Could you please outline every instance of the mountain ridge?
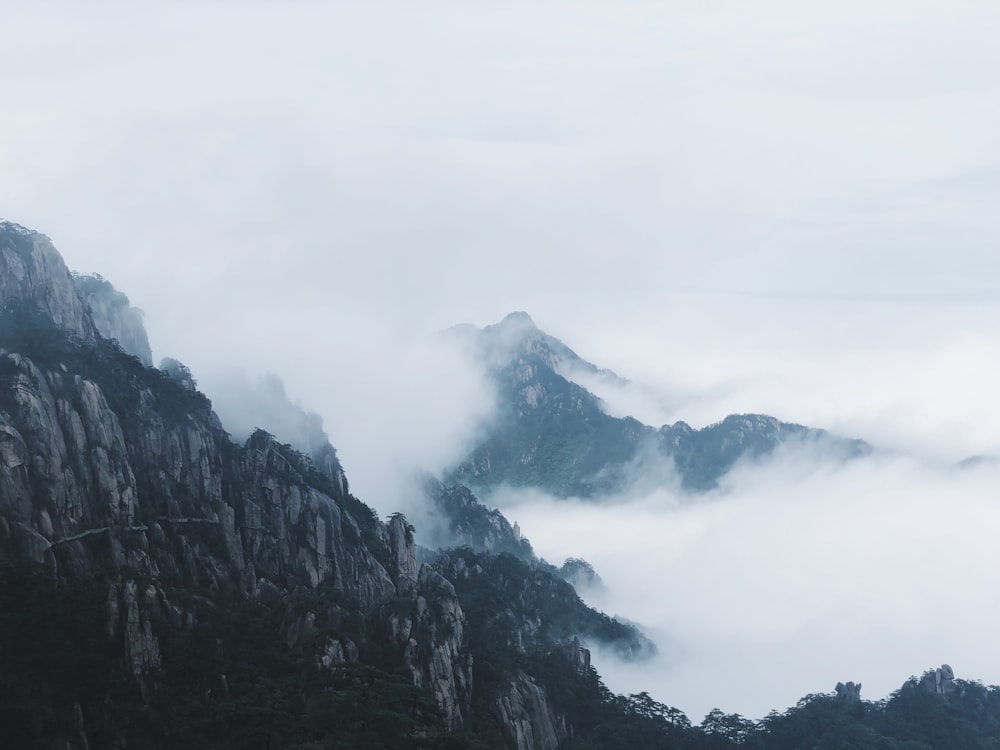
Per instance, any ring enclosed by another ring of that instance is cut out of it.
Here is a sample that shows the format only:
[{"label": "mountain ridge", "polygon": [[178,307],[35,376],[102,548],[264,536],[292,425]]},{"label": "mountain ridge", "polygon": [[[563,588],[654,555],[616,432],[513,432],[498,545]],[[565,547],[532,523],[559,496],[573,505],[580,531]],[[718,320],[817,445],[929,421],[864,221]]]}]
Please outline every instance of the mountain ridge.
[{"label": "mountain ridge", "polygon": [[[494,671],[491,692],[473,691],[474,673],[492,663],[473,660],[464,612],[440,561],[417,564],[413,529],[400,514],[383,521],[351,493],[331,446],[319,462],[258,429],[242,445],[233,443],[185,366],[154,369],[99,332],[87,304],[51,243],[20,228],[0,227],[0,272],[5,273],[0,300],[0,563],[6,598],[15,591],[48,619],[73,602],[87,611],[91,629],[81,635],[105,661],[87,668],[113,680],[82,681],[77,671],[57,669],[91,657],[73,652],[39,672],[55,645],[48,640],[32,642],[17,609],[0,614],[1,700],[22,708],[8,715],[7,734],[26,748],[66,736],[65,748],[103,747],[102,736],[118,747],[200,746],[214,736],[206,717],[235,697],[255,712],[253,680],[277,680],[277,673],[259,673],[239,655],[248,636],[235,633],[223,610],[251,613],[268,626],[254,637],[262,657],[324,687],[355,675],[373,690],[402,691],[397,674],[416,692],[401,692],[411,704],[380,731],[400,747],[436,746],[472,731],[527,750],[545,745],[516,739],[556,736],[545,728],[562,722],[530,664]],[[532,602],[511,591],[512,635],[491,658],[499,667],[529,648],[540,656],[562,653],[559,638],[607,618],[585,606],[567,584],[543,569],[530,579],[564,586],[560,597],[575,613],[572,623],[558,610],[539,616]],[[190,706],[190,649],[204,649],[203,661],[220,665],[213,676],[218,698]],[[260,714],[236,713],[226,732],[271,730]],[[305,718],[315,695],[289,685],[288,714]],[[323,729],[328,735],[360,738],[365,727]],[[546,623],[559,634],[526,640],[521,635]],[[611,638],[633,637],[634,627],[620,624]],[[145,729],[135,729],[136,715],[151,714]],[[504,573],[490,569],[476,575],[484,582]],[[13,644],[33,657],[20,661]]]},{"label": "mountain ridge", "polygon": [[486,495],[502,486],[537,488],[556,497],[581,497],[597,499],[627,491],[635,481],[635,475],[652,469],[664,486],[678,485],[687,492],[700,493],[716,488],[720,479],[739,461],[761,459],[791,441],[821,443],[828,454],[842,460],[869,454],[873,448],[862,440],[842,438],[821,430],[759,414],[731,415],[698,430],[682,421],[656,428],[631,417],[611,417],[600,398],[571,379],[574,369],[626,384],[624,379],[581,358],[560,340],[538,329],[528,314],[515,311],[496,324],[477,329],[468,325],[452,330],[479,359],[496,388],[499,411],[482,440],[445,474],[445,481],[467,485],[475,491]]},{"label": "mountain ridge", "polygon": [[[4,746],[48,750],[166,750],[174,748],[399,748],[550,750],[657,748],[789,750],[802,747],[989,748],[1000,734],[1000,689],[958,679],[947,665],[910,680],[885,701],[865,703],[855,682],[804,698],[797,706],[755,722],[713,709],[697,727],[682,713],[642,693],[616,697],[601,683],[584,642],[595,639],[629,649],[644,647],[637,629],[586,607],[569,584],[536,560],[461,548],[418,562],[414,530],[402,514],[382,520],[351,492],[334,452],[317,459],[259,429],[241,443],[234,443],[186,368],[155,369],[102,334],[51,242],[0,224],[0,724]],[[470,515],[468,539],[523,542],[514,526],[491,514],[480,527],[473,493],[434,485]],[[578,560],[566,575],[589,572]]]}]

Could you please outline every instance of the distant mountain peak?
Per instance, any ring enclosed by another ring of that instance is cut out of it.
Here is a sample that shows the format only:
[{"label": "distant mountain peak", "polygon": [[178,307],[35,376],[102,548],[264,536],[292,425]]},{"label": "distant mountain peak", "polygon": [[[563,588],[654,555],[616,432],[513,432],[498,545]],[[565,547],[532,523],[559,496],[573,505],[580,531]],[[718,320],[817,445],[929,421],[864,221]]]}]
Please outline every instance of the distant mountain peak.
[{"label": "distant mountain peak", "polygon": [[515,311],[508,314],[498,323],[486,326],[481,329],[463,328],[473,338],[481,356],[491,367],[499,369],[510,365],[520,359],[537,358],[554,371],[566,376],[580,372],[603,375],[620,382],[626,382],[610,371],[602,369],[582,358],[562,341],[539,328],[529,314],[523,311]]},{"label": "distant mountain peak", "polygon": [[689,491],[707,491],[716,487],[719,479],[742,459],[755,460],[772,452],[785,442],[823,442],[826,453],[840,461],[864,454],[872,449],[862,441],[841,438],[762,414],[732,414],[715,424],[697,430],[682,421],[656,428],[630,417],[618,418],[610,415],[588,384],[624,386],[628,381],[581,358],[560,340],[540,330],[526,312],[512,312],[498,323],[481,328],[465,326],[451,330],[465,339],[496,385],[500,416],[483,438],[448,475],[448,479],[484,493],[502,485],[536,487],[558,496],[596,497],[620,492],[638,481],[664,486],[676,484]]},{"label": "distant mountain peak", "polygon": [[499,323],[485,326],[481,331],[481,337],[494,346],[500,345],[508,349],[513,350],[523,346],[530,342],[550,338],[537,327],[530,315],[522,311],[508,313]]},{"label": "distant mountain peak", "polygon": [[529,314],[523,311],[513,311],[505,316],[499,325],[507,324],[508,325],[515,324],[535,327],[534,321]]}]

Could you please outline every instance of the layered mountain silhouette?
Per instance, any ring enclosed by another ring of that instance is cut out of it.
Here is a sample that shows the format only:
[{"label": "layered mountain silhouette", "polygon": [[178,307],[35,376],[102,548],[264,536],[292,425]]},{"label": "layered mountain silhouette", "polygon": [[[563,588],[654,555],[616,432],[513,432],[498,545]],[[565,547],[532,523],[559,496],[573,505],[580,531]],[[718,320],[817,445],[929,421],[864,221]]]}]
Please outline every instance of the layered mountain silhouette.
[{"label": "layered mountain silhouette", "polygon": [[[320,749],[479,750],[815,748],[989,748],[1000,734],[1000,689],[958,679],[947,665],[909,680],[885,702],[865,703],[856,683],[839,684],[832,693],[809,695],[792,708],[757,721],[713,709],[699,725],[644,692],[615,696],[601,681],[586,646],[599,643],[623,658],[645,658],[653,647],[635,626],[587,607],[572,586],[599,586],[598,574],[582,560],[571,560],[558,570],[537,559],[514,525],[481,505],[469,488],[428,479],[426,493],[453,516],[456,548],[418,551],[413,526],[399,513],[384,520],[350,491],[344,470],[313,414],[289,413],[285,429],[302,436],[303,446],[286,445],[262,429],[234,442],[187,367],[173,359],[154,369],[140,315],[106,279],[73,276],[46,236],[0,221],[0,748],[33,750]],[[657,429],[605,416],[593,396],[558,372],[564,366],[590,367],[519,314],[483,332],[466,331],[490,356],[498,385],[510,396],[505,419],[456,471],[484,487],[519,482],[595,496],[627,479],[625,469],[648,444],[675,463],[692,488],[708,486],[740,457],[767,450],[805,429],[745,416],[704,431]],[[270,406],[280,409],[284,392],[274,387]]]},{"label": "layered mountain silhouette", "polygon": [[[569,583],[533,559],[462,551],[418,563],[413,527],[398,513],[385,521],[351,493],[344,470],[315,417],[291,410],[283,427],[305,441],[299,450],[258,429],[240,444],[233,441],[187,367],[174,359],[152,368],[140,316],[104,278],[73,276],[47,237],[15,225],[0,222],[0,748],[408,747],[553,747],[571,732],[566,709],[555,704],[552,689],[565,679],[593,693],[600,686],[580,639],[636,655],[651,646],[636,628],[585,606]],[[284,393],[273,387],[272,409],[281,409]]]}]

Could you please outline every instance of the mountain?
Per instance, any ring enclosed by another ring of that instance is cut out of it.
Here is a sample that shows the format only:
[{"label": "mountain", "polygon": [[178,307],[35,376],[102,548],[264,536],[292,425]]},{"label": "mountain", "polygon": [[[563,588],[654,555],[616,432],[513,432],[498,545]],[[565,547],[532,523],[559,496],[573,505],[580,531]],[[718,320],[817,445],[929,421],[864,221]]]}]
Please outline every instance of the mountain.
[{"label": "mountain", "polygon": [[651,645],[635,627],[587,607],[566,579],[596,586],[596,573],[583,561],[571,560],[559,571],[536,559],[517,529],[464,488],[428,480],[427,491],[456,523],[450,530],[467,545],[438,552],[416,549],[413,526],[399,513],[383,520],[352,493],[333,446],[318,446],[322,428],[310,415],[296,414],[287,427],[309,445],[292,447],[260,429],[235,443],[186,368],[174,359],[159,369],[149,366],[144,330],[126,298],[103,279],[79,283],[45,236],[0,222],[0,749],[79,750],[403,748],[547,750],[594,748],[908,748],[993,748],[1000,733],[1000,689],[958,679],[947,665],[910,679],[886,701],[863,702],[858,684],[847,683],[756,722],[715,709],[696,727],[683,713],[640,692],[626,696],[610,693],[591,664],[587,644],[600,643],[623,658],[644,658]]},{"label": "mountain", "polygon": [[538,329],[528,315],[519,311],[484,329],[463,325],[448,332],[464,344],[485,368],[496,386],[499,413],[483,439],[448,473],[446,480],[486,494],[500,486],[534,487],[561,498],[571,496],[597,498],[626,490],[641,477],[666,485],[677,481],[685,490],[699,492],[715,488],[720,478],[739,461],[764,457],[785,443],[800,442],[817,443],[829,455],[843,459],[866,454],[871,449],[864,441],[839,438],[826,432],[756,414],[732,415],[699,431],[682,422],[655,428],[630,417],[619,418],[608,415],[600,399],[572,378],[584,374],[622,385],[627,381],[580,358],[562,342]]},{"label": "mountain", "polygon": [[[333,447],[310,445],[310,456],[258,429],[244,443],[234,443],[186,367],[168,359],[161,370],[149,366],[148,340],[127,300],[104,279],[82,280],[69,272],[48,238],[6,222],[0,225],[0,701],[4,741],[15,747],[286,747],[316,740],[323,746],[462,747],[486,743],[532,749],[572,731],[572,723],[554,707],[549,691],[556,678],[598,685],[579,638],[634,652],[648,644],[635,629],[584,606],[569,584],[531,559],[450,554],[418,565],[412,526],[399,514],[384,521],[352,494]],[[493,591],[467,618],[459,592]],[[548,675],[535,674],[534,660],[546,660]],[[322,429],[307,419],[310,443]],[[489,650],[477,652],[488,631]]]}]

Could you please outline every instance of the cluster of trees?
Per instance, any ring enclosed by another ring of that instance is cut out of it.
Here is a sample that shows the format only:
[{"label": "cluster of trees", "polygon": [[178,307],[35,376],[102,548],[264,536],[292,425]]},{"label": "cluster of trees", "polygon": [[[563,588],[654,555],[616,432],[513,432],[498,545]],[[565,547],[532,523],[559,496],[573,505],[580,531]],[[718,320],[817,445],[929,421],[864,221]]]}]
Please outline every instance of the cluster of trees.
[{"label": "cluster of trees", "polygon": [[[154,693],[146,702],[135,688],[121,640],[107,637],[107,577],[96,574],[80,580],[57,580],[50,568],[25,562],[2,551],[0,561],[0,746],[28,750],[86,734],[92,747],[109,747],[123,739],[132,746],[158,748],[327,750],[332,748],[407,750],[486,750],[473,736],[447,732],[442,713],[428,691],[415,687],[383,644],[365,642],[366,622],[349,618],[335,625],[322,614],[339,597],[328,589],[298,589],[281,609],[238,596],[198,601],[185,591],[170,592],[176,601],[185,601],[199,613],[195,626],[182,630],[154,620],[153,626],[160,643],[163,668],[156,676]],[[341,637],[350,634],[364,647],[359,662],[341,664],[332,669],[317,669],[314,646],[328,636]],[[292,617],[305,608],[319,612],[315,634],[307,642],[288,645],[282,635]]]},{"label": "cluster of trees", "polygon": [[[484,571],[483,597],[500,596],[491,608],[475,596],[469,599],[467,632],[475,657],[476,692],[465,733],[447,732],[442,714],[427,691],[414,687],[392,649],[361,616],[332,621],[323,614],[339,596],[325,587],[296,589],[280,608],[237,596],[216,601],[191,599],[191,592],[173,591],[172,596],[198,611],[196,626],[179,630],[154,621],[164,663],[153,699],[145,703],[134,688],[120,641],[107,638],[105,603],[108,577],[97,572],[81,580],[58,580],[49,568],[0,555],[0,724],[9,747],[34,748],[82,727],[97,748],[103,738],[141,738],[147,747],[168,748],[321,750],[331,748],[479,750],[504,747],[510,741],[497,717],[494,690],[519,669],[530,672],[572,730],[565,743],[567,750],[627,749],[752,750],[927,750],[1000,748],[1000,689],[956,680],[954,690],[942,697],[914,677],[884,701],[869,702],[822,694],[806,696],[796,706],[756,722],[714,709],[696,726],[680,711],[643,694],[613,695],[593,669],[582,669],[560,649],[512,648],[494,613],[521,606],[523,562],[512,559]],[[360,647],[359,662],[317,669],[315,645],[327,637],[354,639]],[[312,640],[290,645],[283,636],[290,622],[307,610],[318,613]]]}]

